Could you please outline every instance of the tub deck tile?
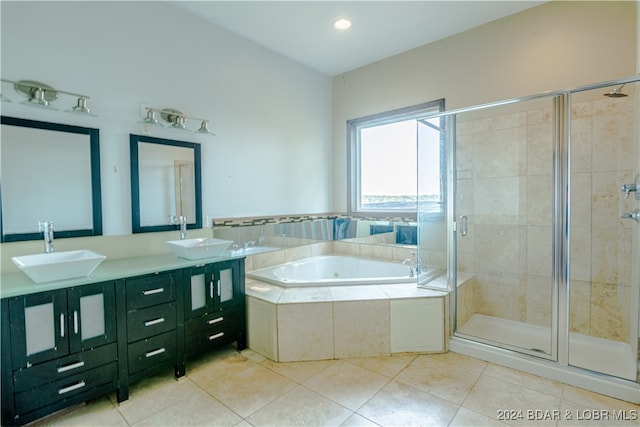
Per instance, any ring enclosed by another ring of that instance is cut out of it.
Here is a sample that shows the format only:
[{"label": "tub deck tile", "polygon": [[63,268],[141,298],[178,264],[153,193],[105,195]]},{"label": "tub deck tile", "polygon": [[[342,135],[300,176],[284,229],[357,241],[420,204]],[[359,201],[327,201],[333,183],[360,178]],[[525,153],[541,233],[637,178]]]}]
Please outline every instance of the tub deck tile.
[{"label": "tub deck tile", "polygon": [[307,288],[291,288],[285,289],[278,301],[278,304],[307,303],[312,302],[333,302],[332,297],[328,287],[311,287]]},{"label": "tub deck tile", "polygon": [[381,299],[388,299],[387,295],[379,285],[362,285],[358,286],[347,286],[329,287],[333,302],[344,301],[376,300]]}]

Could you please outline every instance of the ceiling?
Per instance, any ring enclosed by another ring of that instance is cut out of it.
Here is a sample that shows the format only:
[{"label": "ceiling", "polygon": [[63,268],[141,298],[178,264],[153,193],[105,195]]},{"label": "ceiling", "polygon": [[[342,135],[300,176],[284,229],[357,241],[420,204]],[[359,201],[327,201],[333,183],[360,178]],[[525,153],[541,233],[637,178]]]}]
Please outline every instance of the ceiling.
[{"label": "ceiling", "polygon": [[[397,54],[541,4],[546,1],[510,0],[491,1],[425,0],[403,1],[317,1],[306,0],[288,1],[237,1],[170,1],[176,6],[280,54],[329,76],[334,76]],[[342,17],[350,19],[353,25],[349,30],[341,31],[333,29],[333,21]]]}]

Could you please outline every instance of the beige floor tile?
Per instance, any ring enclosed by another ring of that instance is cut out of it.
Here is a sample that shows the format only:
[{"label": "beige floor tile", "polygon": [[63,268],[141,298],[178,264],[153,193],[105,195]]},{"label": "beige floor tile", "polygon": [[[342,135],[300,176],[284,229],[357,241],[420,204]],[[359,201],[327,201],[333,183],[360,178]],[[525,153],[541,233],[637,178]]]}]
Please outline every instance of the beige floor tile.
[{"label": "beige floor tile", "polygon": [[308,380],[303,384],[310,389],[352,410],[356,410],[361,406],[383,387],[389,380],[389,378],[353,364],[342,360],[339,360]]},{"label": "beige floor tile", "polygon": [[558,426],[562,427],[567,426],[637,426],[639,422],[638,417],[640,414],[637,410],[629,409],[608,409],[604,407],[589,407],[567,400],[563,400],[560,407]]},{"label": "beige floor tile", "polygon": [[636,410],[640,416],[640,405],[636,405],[631,403],[616,399],[593,392],[565,384],[563,394],[562,396],[563,400],[574,402],[591,409],[607,409],[630,410]]},{"label": "beige floor tile", "polygon": [[452,352],[446,352],[448,353],[443,353],[424,355],[418,357],[422,359],[431,359],[452,364],[473,372],[480,373],[488,366],[488,362],[468,356]]},{"label": "beige floor tile", "polygon": [[437,397],[396,381],[392,381],[379,392],[362,407],[356,413],[382,426],[446,426],[455,416],[458,406]]},{"label": "beige floor tile", "polygon": [[205,390],[243,418],[248,416],[266,405],[281,396],[296,385],[294,382],[260,365],[256,365],[237,374],[228,377],[218,382],[213,382]]},{"label": "beige floor tile", "polygon": [[556,396],[561,398],[563,391],[563,384],[559,382],[502,366],[493,364],[489,364],[485,370],[483,375],[491,376],[517,385],[521,385],[536,391],[538,391]]},{"label": "beige floor tile", "polygon": [[72,410],[62,412],[54,416],[48,417],[33,424],[35,426],[103,426],[108,427],[123,426],[128,426],[126,421],[107,397],[91,401],[86,404]]},{"label": "beige floor tile", "polygon": [[450,363],[445,359],[437,359],[426,356],[419,356],[395,377],[396,380],[412,386],[416,388],[447,400],[453,403],[461,404],[469,393],[480,375],[479,371],[470,371],[461,367],[456,364]]},{"label": "beige floor tile", "polygon": [[454,418],[451,422],[448,427],[465,427],[467,426],[472,427],[481,426],[485,427],[496,426],[506,426],[507,424],[502,423],[496,420],[495,417],[491,418],[465,408],[461,407]]},{"label": "beige floor tile", "polygon": [[255,362],[260,363],[268,359],[264,356],[254,351],[249,349],[246,349],[241,352],[242,355]]},{"label": "beige floor tile", "polygon": [[[532,410],[549,411],[560,410],[560,398],[539,392],[492,377],[483,374],[476,383],[462,406],[491,418],[496,419],[510,425],[530,425],[534,423],[528,416],[528,411]],[[535,426],[556,425],[556,420],[535,420]]]},{"label": "beige floor tile", "polygon": [[292,380],[297,383],[302,383],[323,370],[335,363],[335,360],[310,361],[298,362],[275,362],[267,359],[261,363],[261,365]]},{"label": "beige floor tile", "polygon": [[159,411],[135,424],[135,426],[231,426],[243,421],[241,417],[222,404],[204,391],[200,390],[189,398]]},{"label": "beige floor tile", "polygon": [[352,415],[351,411],[324,397],[302,386],[296,386],[295,388],[253,414],[246,420],[253,426],[299,426],[303,425],[318,426],[338,426]]},{"label": "beige floor tile", "polygon": [[349,362],[391,378],[396,375],[410,363],[415,359],[416,355],[395,355],[397,356],[353,358],[345,359]]},{"label": "beige floor tile", "polygon": [[227,348],[209,355],[187,364],[186,372],[186,376],[195,383],[204,388],[213,382],[219,382],[220,380],[248,369],[258,364],[242,353],[238,353],[232,346]]},{"label": "beige floor tile", "polygon": [[342,427],[377,427],[377,424],[365,418],[358,414],[354,414],[341,424]]},{"label": "beige floor tile", "polygon": [[118,406],[118,410],[130,425],[137,423],[163,409],[180,403],[191,398],[200,392],[200,388],[186,378],[177,381],[174,377],[173,372],[169,371],[165,375],[152,377],[135,384],[131,387],[129,399]]}]

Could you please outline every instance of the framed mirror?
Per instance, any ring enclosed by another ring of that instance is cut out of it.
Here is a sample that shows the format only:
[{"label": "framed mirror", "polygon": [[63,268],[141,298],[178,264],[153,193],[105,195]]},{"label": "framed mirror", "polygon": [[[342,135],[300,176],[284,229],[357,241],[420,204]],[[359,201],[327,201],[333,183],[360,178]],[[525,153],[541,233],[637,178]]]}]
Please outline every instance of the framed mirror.
[{"label": "framed mirror", "polygon": [[43,238],[38,226],[39,221],[54,221],[54,238],[102,235],[102,215],[100,169],[99,130],[97,129],[1,116],[0,181],[1,185],[0,206],[0,234],[2,242],[37,240]]},{"label": "framed mirror", "polygon": [[201,154],[200,144],[131,134],[130,140],[132,214],[132,232],[136,233],[175,230],[177,227],[171,217],[187,216],[187,229],[202,228]]}]

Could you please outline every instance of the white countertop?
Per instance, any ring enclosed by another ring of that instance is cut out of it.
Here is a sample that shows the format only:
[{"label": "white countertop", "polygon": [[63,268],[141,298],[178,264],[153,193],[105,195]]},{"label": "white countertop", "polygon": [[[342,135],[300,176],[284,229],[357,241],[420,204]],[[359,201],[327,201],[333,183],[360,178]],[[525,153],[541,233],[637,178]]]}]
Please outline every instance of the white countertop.
[{"label": "white countertop", "polygon": [[244,255],[232,256],[228,253],[223,256],[194,260],[180,258],[172,254],[134,257],[114,260],[107,259],[98,266],[90,276],[44,283],[35,283],[22,272],[5,274],[0,276],[0,298],[7,298],[40,292],[61,289],[93,283],[97,283],[146,274],[190,267],[233,259],[244,258]]}]

